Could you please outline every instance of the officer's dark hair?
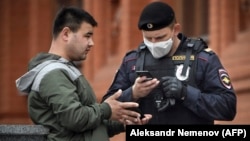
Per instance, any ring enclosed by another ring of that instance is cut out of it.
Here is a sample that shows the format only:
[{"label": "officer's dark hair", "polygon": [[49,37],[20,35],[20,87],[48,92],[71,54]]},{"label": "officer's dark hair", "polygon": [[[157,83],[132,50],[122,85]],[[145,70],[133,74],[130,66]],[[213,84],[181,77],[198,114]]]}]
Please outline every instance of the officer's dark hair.
[{"label": "officer's dark hair", "polygon": [[90,24],[95,27],[97,26],[97,23],[93,17],[86,11],[80,8],[75,7],[71,6],[69,7],[64,7],[60,10],[59,11],[56,16],[54,20],[53,31],[53,38],[57,38],[58,34],[61,32],[64,27],[69,27],[71,31],[76,32],[80,27],[83,22],[86,22]]}]

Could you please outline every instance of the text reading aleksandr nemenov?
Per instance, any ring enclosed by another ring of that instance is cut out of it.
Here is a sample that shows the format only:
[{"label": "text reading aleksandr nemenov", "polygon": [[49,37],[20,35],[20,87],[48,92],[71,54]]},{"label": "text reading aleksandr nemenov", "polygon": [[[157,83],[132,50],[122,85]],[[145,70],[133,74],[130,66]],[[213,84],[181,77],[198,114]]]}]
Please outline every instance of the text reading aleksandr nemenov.
[{"label": "text reading aleksandr nemenov", "polygon": [[169,129],[170,130],[164,131],[157,131],[153,130],[155,131],[144,129],[146,130],[132,129],[129,135],[130,136],[217,136],[219,135],[219,131],[196,131],[192,130],[192,131],[182,129],[178,129],[177,131]]}]

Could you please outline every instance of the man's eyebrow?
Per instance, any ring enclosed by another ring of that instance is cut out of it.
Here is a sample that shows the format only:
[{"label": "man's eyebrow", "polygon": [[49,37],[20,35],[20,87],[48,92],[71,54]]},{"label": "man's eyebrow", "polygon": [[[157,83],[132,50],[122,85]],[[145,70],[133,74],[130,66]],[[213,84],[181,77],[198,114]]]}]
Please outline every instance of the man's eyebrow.
[{"label": "man's eyebrow", "polygon": [[160,38],[166,37],[168,34],[164,33],[164,34],[157,36]]},{"label": "man's eyebrow", "polygon": [[84,35],[93,35],[93,32],[88,32]]}]

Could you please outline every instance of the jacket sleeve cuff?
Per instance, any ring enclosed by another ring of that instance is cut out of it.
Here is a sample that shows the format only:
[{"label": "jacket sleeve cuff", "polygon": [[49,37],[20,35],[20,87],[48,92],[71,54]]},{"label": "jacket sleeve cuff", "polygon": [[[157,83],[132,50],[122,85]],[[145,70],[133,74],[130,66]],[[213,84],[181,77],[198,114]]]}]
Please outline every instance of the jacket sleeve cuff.
[{"label": "jacket sleeve cuff", "polygon": [[119,101],[125,102],[129,102],[132,101],[132,87],[129,88],[123,91],[121,96],[119,97]]},{"label": "jacket sleeve cuff", "polygon": [[110,118],[112,113],[111,108],[108,103],[104,102],[100,104],[101,112],[103,120],[104,119],[109,119]]}]

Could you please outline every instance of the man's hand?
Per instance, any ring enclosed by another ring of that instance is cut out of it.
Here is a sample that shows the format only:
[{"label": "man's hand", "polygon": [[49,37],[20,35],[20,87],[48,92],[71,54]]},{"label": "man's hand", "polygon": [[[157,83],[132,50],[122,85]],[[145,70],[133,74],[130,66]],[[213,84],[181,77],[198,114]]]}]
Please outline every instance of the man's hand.
[{"label": "man's hand", "polygon": [[150,114],[144,114],[144,118],[140,119],[140,118],[136,121],[138,122],[134,122],[127,119],[124,119],[124,125],[142,125],[147,124],[152,117],[152,115]]},{"label": "man's hand", "polygon": [[132,85],[133,96],[133,100],[135,101],[142,97],[144,97],[148,95],[157,85],[158,87],[158,85],[160,81],[155,78],[151,80],[148,80],[146,81],[147,78],[144,76],[140,77],[137,77],[133,86]]},{"label": "man's hand", "polygon": [[164,76],[166,77],[162,77],[161,79],[163,91],[166,98],[174,98],[178,100],[183,100],[186,95],[186,88],[180,80],[179,81],[176,77]]},{"label": "man's hand", "polygon": [[122,122],[124,122],[124,119],[127,119],[134,122],[138,122],[138,118],[140,117],[140,113],[134,112],[136,111],[128,110],[131,108],[135,108],[139,106],[138,103],[134,102],[121,102],[117,100],[120,96],[122,92],[121,90],[118,90],[115,94],[106,99],[104,102],[108,103],[110,105],[112,112],[111,119],[116,120]]}]

